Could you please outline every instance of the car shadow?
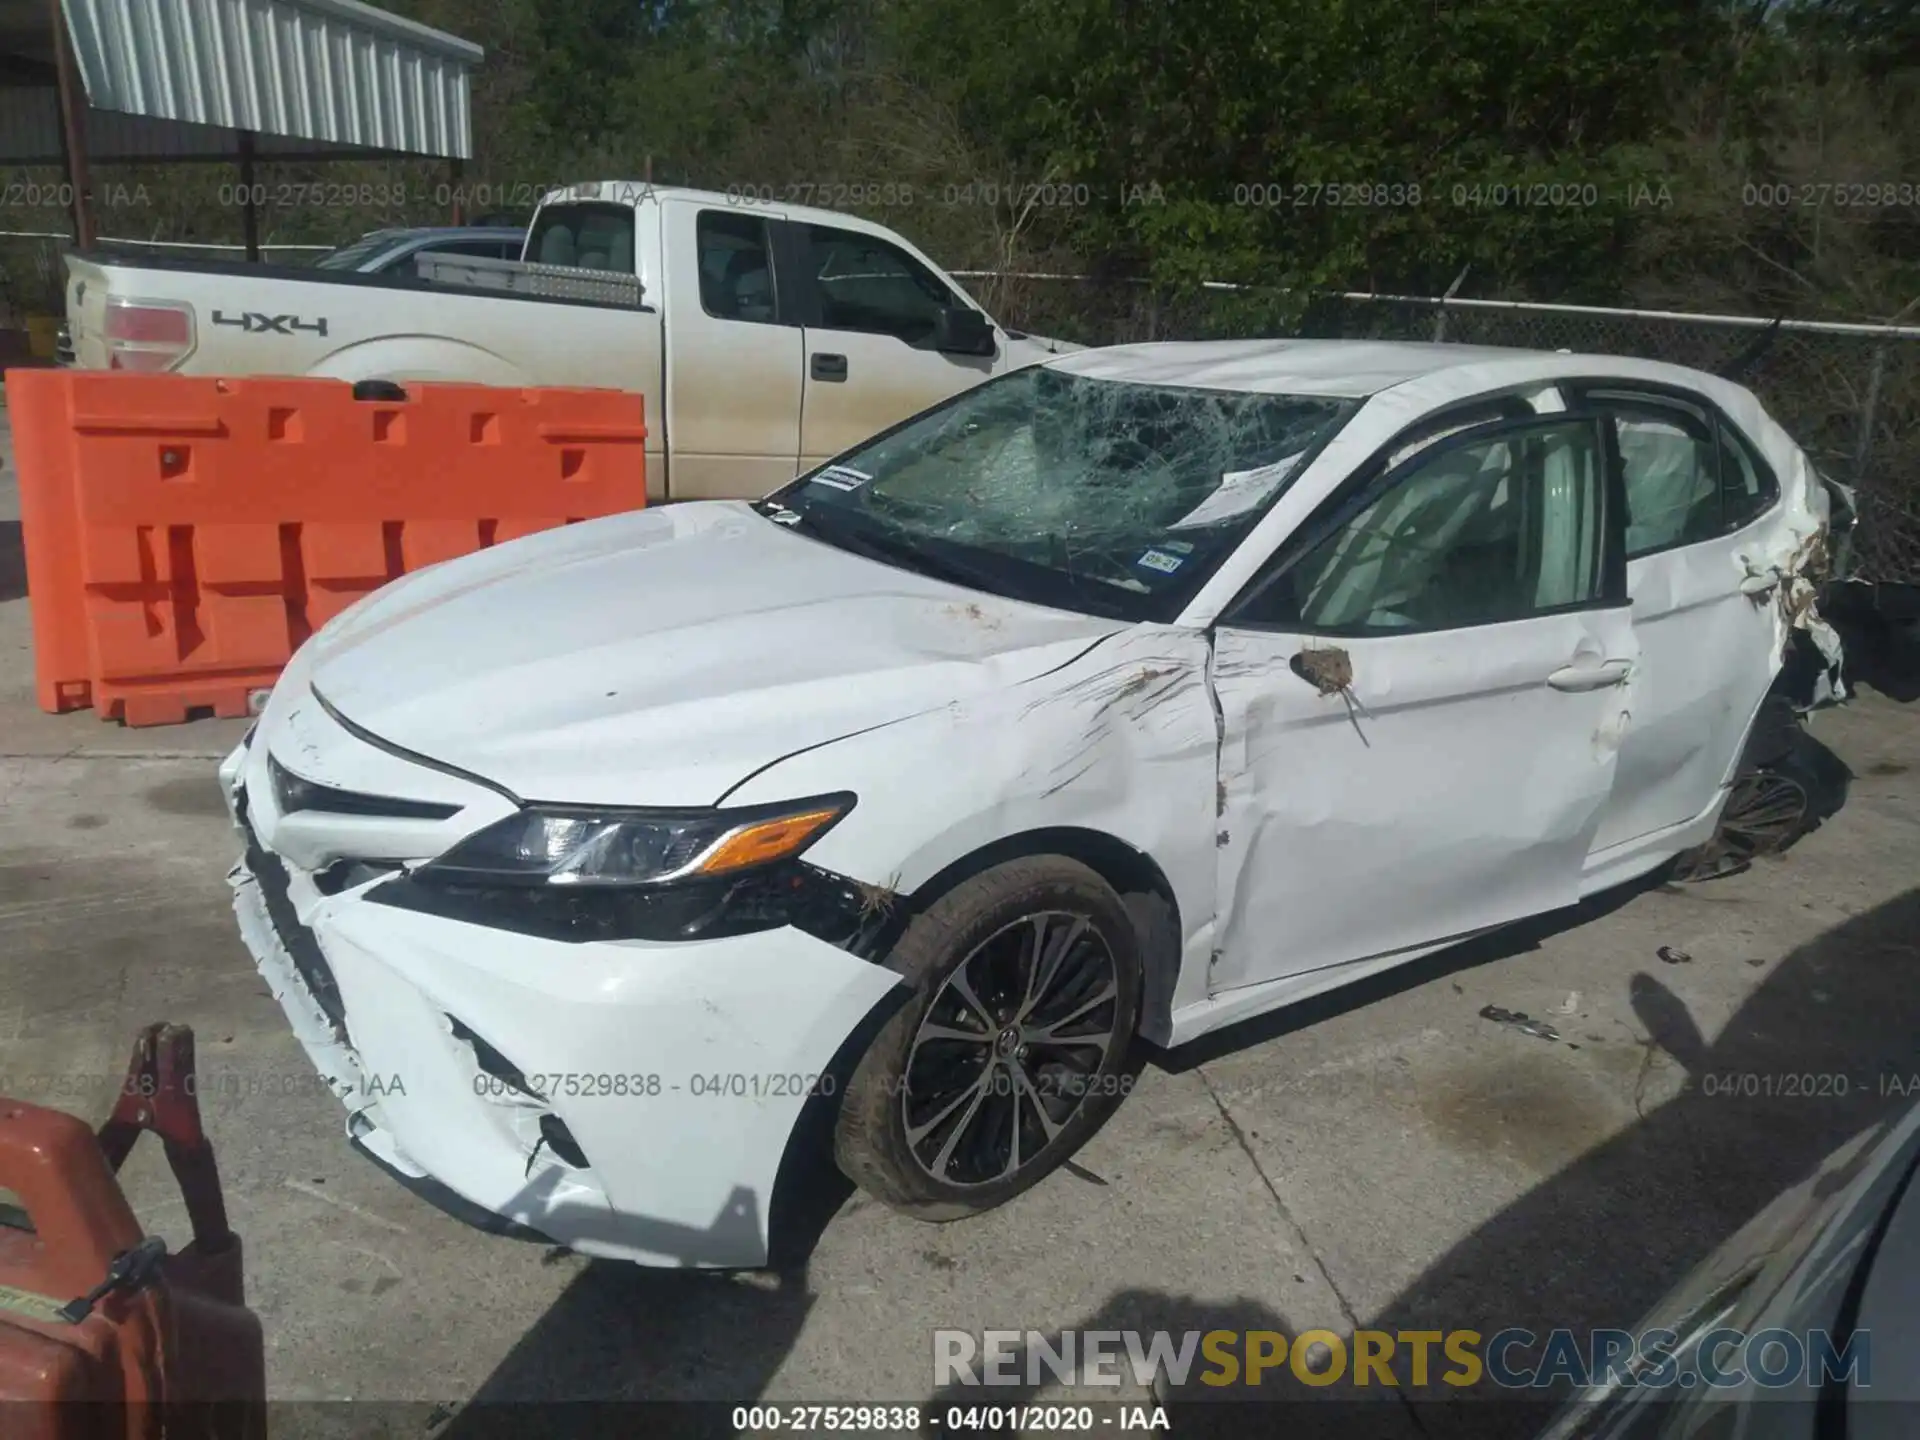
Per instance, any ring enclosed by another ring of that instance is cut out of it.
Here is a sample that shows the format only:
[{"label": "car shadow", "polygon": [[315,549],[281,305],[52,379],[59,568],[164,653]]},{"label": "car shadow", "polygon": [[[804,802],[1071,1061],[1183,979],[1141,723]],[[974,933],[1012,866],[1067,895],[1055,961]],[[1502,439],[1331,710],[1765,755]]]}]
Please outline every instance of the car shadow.
[{"label": "car shadow", "polygon": [[732,1437],[731,1406],[761,1396],[804,1324],[812,1303],[805,1270],[741,1274],[647,1269],[619,1262],[595,1261],[582,1270],[467,1402],[435,1434],[436,1440],[598,1440],[621,1434]]},{"label": "car shadow", "polygon": [[16,520],[0,520],[0,604],[26,596],[26,578],[22,524]]},{"label": "car shadow", "polygon": [[1546,939],[1604,917],[1646,892],[1666,885],[1672,866],[1665,866],[1649,875],[1592,896],[1575,905],[1524,920],[1422,958],[1208,1034],[1173,1051],[1146,1046],[1152,1066],[1178,1075],[1241,1050],[1300,1031],[1454,974],[1537,950]]},{"label": "car shadow", "polygon": [[[1552,1328],[1636,1327],[1668,1291],[1773,1199],[1812,1172],[1843,1143],[1906,1112],[1920,1074],[1920,988],[1910,983],[1920,950],[1920,887],[1821,934],[1782,960],[1715,1035],[1708,1036],[1683,1000],[1651,973],[1632,976],[1627,999],[1650,1045],[1686,1073],[1680,1093],[1540,1185],[1462,1238],[1368,1323],[1390,1330],[1467,1327],[1486,1334],[1515,1325],[1539,1334]],[[1437,1401],[1429,1394],[1418,1407],[1429,1435],[1526,1436],[1534,1431],[1507,1417],[1510,1406]]]},{"label": "car shadow", "polygon": [[[1471,1230],[1375,1314],[1358,1317],[1361,1326],[1396,1331],[1635,1327],[1661,1297],[1776,1196],[1814,1170],[1839,1145],[1901,1112],[1919,1067],[1920,989],[1910,983],[1920,943],[1920,887],[1813,938],[1783,958],[1714,1035],[1658,976],[1634,974],[1626,997],[1650,1051],[1666,1055],[1687,1077],[1678,1094]],[[762,1396],[791,1351],[813,1307],[804,1263],[754,1276],[593,1263],[581,1272],[461,1410],[433,1422],[436,1440],[502,1440],[511,1435],[577,1440],[619,1433],[731,1435],[730,1406]],[[1205,1387],[1192,1380],[1155,1392],[1180,1435],[1456,1436],[1519,1440],[1538,1433],[1551,1397],[1478,1389],[1360,1395],[1348,1386],[1305,1392],[1295,1384]],[[1204,1041],[1212,1054],[1252,1044],[1433,978],[1536,946],[1546,935],[1614,908],[1661,881],[1656,876],[1533,923],[1417,963],[1410,970]],[[1291,1331],[1286,1317],[1251,1298],[1217,1303],[1153,1291],[1118,1290],[1074,1330]],[[1037,1386],[931,1385],[923,1406],[934,1434],[948,1406],[1016,1404],[1039,1393]],[[706,1409],[631,1410],[639,1400],[706,1400]],[[1182,1054],[1180,1069],[1205,1060]]]},{"label": "car shadow", "polygon": [[1846,805],[1855,775],[1843,759],[1822,741],[1802,727],[1795,733],[1792,748],[1793,763],[1801,768],[1813,782],[1813,809],[1807,829],[1799,839],[1839,813]]},{"label": "car shadow", "polygon": [[[898,989],[845,1039],[825,1070],[834,1083],[817,1087],[798,1118],[770,1198],[738,1188],[704,1231],[658,1222],[638,1233],[630,1220],[608,1230],[607,1238],[680,1258],[682,1269],[659,1269],[599,1260],[589,1262],[462,1407],[432,1415],[435,1440],[590,1440],[631,1433],[699,1439],[735,1435],[730,1406],[759,1397],[791,1347],[812,1305],[806,1267],[824,1229],[855,1190],[834,1162],[831,1143],[838,1095],[843,1094],[860,1059],[906,993]],[[752,1247],[765,1208],[770,1268],[751,1272],[692,1268]],[[573,1216],[571,1232],[589,1234],[612,1219],[604,1212]],[[633,1402],[664,1402],[642,1412],[638,1422]]]},{"label": "car shadow", "polygon": [[[1626,997],[1649,1048],[1670,1057],[1686,1076],[1681,1092],[1474,1228],[1361,1326],[1388,1332],[1476,1330],[1483,1338],[1515,1325],[1541,1335],[1552,1329],[1637,1328],[1667,1293],[1774,1199],[1815,1171],[1839,1146],[1904,1114],[1920,1090],[1920,989],[1910,982],[1920,951],[1920,887],[1822,933],[1784,958],[1715,1035],[1709,1036],[1684,1000],[1653,974],[1632,975]],[[1421,1436],[1425,1440],[1529,1440],[1551,1417],[1558,1393],[1412,1386],[1404,1364],[1395,1365],[1399,1405],[1366,1404],[1350,1385],[1308,1390],[1281,1376],[1255,1388],[1194,1383],[1159,1393],[1179,1435]],[[1290,1329],[1283,1319],[1252,1300],[1221,1307],[1139,1292],[1119,1292],[1076,1329]],[[1031,1388],[949,1386],[928,1404],[1019,1403]],[[1430,978],[1492,958],[1486,947],[1427,962]],[[1285,1030],[1235,1026],[1244,1045]],[[1504,954],[1527,947],[1510,939]]]},{"label": "car shadow", "polygon": [[[1183,1379],[1154,1384],[1148,1396],[1141,1398],[1125,1342],[1107,1341],[1126,1390],[1117,1390],[1095,1415],[1094,1431],[1147,1427],[1110,1414],[1113,1404],[1164,1408],[1167,1423],[1162,1432],[1211,1440],[1237,1440],[1241,1436],[1338,1437],[1342,1440],[1421,1440],[1411,1411],[1391,1388],[1364,1390],[1303,1387],[1263,1374],[1259,1388],[1246,1385],[1244,1371],[1230,1376],[1195,1343]],[[1262,1331],[1290,1338],[1299,1333],[1287,1318],[1260,1300],[1244,1297],[1219,1302],[1139,1288],[1116,1291],[1096,1309],[1060,1330],[1042,1333],[1016,1348],[1015,1367],[1023,1383],[984,1385],[977,1362],[970,1378],[939,1385],[925,1402],[923,1432],[1011,1437],[1022,1433],[1003,1412],[1029,1403],[1060,1404],[1057,1392],[1049,1397],[1026,1377],[1052,1378],[1047,1365],[1049,1356],[1085,1357],[1083,1348],[1093,1333],[1138,1334],[1143,1350],[1154,1333],[1166,1332],[1177,1349],[1185,1337],[1225,1331],[1239,1337]],[[1237,1338],[1225,1353],[1242,1356],[1245,1343]],[[1071,1403],[1084,1404],[1091,1391],[1083,1387]]]}]

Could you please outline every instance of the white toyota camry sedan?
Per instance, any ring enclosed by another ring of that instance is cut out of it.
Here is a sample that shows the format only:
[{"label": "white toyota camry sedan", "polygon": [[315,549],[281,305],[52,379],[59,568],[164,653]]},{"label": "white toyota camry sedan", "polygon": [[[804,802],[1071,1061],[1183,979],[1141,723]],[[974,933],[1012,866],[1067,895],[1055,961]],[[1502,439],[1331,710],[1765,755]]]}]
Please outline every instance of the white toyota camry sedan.
[{"label": "white toyota camry sedan", "polygon": [[1827,635],[1813,610],[1829,502],[1806,456],[1744,388],[1692,370],[1622,358],[1410,344],[1272,341],[1150,345],[1081,352],[995,379],[927,411],[756,503],[690,502],[549,531],[405,577],[340,614],[297,653],[251,735],[220,769],[246,853],[231,875],[240,930],[309,1055],[344,1103],[351,1140],[404,1182],[477,1221],[648,1264],[761,1265],[811,1152],[901,1210],[943,1220],[997,1206],[1057,1168],[1122,1101],[1137,1037],[1168,1047],[1648,872],[1711,836],[1796,626]]}]

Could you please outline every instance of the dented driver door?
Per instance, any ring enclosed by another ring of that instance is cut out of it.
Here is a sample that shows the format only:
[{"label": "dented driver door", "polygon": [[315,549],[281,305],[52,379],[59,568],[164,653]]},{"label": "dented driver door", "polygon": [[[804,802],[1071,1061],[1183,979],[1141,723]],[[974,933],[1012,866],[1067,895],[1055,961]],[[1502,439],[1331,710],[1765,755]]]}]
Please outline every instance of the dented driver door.
[{"label": "dented driver door", "polygon": [[1574,902],[1628,721],[1625,684],[1638,658],[1620,562],[1621,527],[1607,435],[1591,416],[1563,415],[1487,425],[1432,445],[1396,466],[1385,459],[1299,532],[1217,623],[1212,677],[1222,724],[1217,902],[1220,930],[1210,992],[1300,976],[1305,989],[1490,927]]}]

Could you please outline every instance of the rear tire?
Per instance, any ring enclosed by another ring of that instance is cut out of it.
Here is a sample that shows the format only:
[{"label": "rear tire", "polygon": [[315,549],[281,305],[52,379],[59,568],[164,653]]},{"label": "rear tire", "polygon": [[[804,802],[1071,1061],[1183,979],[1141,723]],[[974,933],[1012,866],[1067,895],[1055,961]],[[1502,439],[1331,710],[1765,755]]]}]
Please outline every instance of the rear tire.
[{"label": "rear tire", "polygon": [[1779,761],[1740,777],[1735,783],[1721,821],[1720,842],[1740,859],[1781,853],[1820,823],[1816,798],[1821,787],[1819,778],[1799,755],[1790,753]]},{"label": "rear tire", "polygon": [[1037,1183],[1069,1158],[1117,1108],[1131,1084],[1126,1064],[1141,1007],[1142,971],[1137,934],[1121,897],[1088,867],[1062,856],[1042,856],[1005,862],[958,885],[913,920],[888,959],[916,992],[879,1033],[848,1084],[835,1133],[835,1159],[848,1178],[887,1205],[927,1221],[949,1221],[992,1209]]}]

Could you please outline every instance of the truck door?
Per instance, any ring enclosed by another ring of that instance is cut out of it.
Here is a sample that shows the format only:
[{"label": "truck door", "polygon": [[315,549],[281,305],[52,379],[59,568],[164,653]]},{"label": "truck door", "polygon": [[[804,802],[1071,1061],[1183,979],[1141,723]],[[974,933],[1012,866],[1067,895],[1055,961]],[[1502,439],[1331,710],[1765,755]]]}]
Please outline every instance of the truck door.
[{"label": "truck door", "polygon": [[808,469],[946,397],[984,381],[994,373],[996,356],[942,354],[927,347],[941,309],[969,303],[908,251],[874,234],[822,224],[794,222],[786,225],[788,272],[798,275],[797,307],[804,307],[805,389],[800,432],[800,465]]},{"label": "truck door", "polygon": [[756,498],[793,479],[799,459],[803,394],[804,337],[776,283],[771,230],[780,212],[757,205],[732,206],[673,200],[663,205],[666,344],[665,401],[669,493],[673,499]]}]

